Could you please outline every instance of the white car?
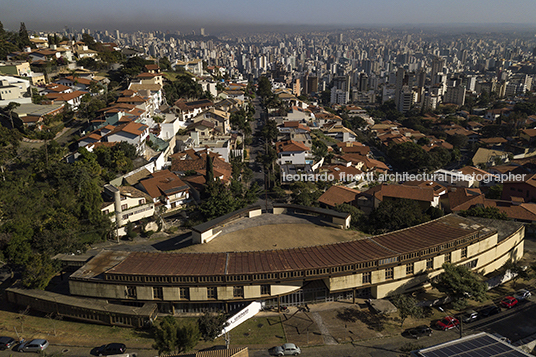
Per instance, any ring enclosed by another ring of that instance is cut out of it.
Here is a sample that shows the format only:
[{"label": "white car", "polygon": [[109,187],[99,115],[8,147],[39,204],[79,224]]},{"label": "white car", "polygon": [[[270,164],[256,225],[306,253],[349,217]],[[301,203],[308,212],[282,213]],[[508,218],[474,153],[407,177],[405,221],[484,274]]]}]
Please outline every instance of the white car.
[{"label": "white car", "polygon": [[525,289],[521,289],[515,292],[514,296],[518,301],[522,301],[527,299],[530,298],[531,294],[531,292]]}]

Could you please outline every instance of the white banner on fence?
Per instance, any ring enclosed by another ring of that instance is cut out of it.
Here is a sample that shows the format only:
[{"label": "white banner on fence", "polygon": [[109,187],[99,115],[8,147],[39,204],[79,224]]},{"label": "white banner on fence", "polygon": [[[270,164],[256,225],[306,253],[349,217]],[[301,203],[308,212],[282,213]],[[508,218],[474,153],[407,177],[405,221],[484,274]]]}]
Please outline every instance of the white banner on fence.
[{"label": "white banner on fence", "polygon": [[227,320],[228,326],[224,328],[218,337],[223,335],[242,323],[246,321],[250,318],[256,315],[261,310],[262,306],[261,302],[253,302],[245,308]]}]

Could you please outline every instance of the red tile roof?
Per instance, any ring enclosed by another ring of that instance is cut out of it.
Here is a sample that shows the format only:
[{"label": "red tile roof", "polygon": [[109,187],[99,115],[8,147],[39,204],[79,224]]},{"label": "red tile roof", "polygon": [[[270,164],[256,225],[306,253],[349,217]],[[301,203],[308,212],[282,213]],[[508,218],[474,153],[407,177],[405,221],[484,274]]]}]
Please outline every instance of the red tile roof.
[{"label": "red tile roof", "polygon": [[334,207],[340,204],[347,203],[352,204],[353,201],[355,201],[355,197],[360,193],[360,191],[348,188],[344,186],[332,186],[318,198],[318,202],[325,204],[329,206]]},{"label": "red tile roof", "polygon": [[306,146],[303,143],[292,140],[286,140],[288,141],[278,142],[275,144],[277,152],[279,153],[284,152],[306,152],[311,150]]},{"label": "red tile roof", "polygon": [[181,191],[188,190],[188,187],[179,177],[168,170],[163,170],[151,174],[151,178],[140,181],[140,183],[149,195],[154,198],[158,198],[164,195],[166,196],[174,194]]}]

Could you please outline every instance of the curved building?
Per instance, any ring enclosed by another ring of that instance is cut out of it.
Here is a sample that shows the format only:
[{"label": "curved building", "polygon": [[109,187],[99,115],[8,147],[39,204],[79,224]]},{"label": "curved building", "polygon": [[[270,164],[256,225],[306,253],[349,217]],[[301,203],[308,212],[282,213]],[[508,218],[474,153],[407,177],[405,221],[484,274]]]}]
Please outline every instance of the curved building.
[{"label": "curved building", "polygon": [[357,296],[378,298],[426,287],[432,277],[441,273],[443,262],[463,264],[476,271],[486,274],[497,269],[509,260],[519,260],[523,254],[524,225],[515,222],[465,218],[455,215],[449,215],[420,225],[382,235],[340,243],[282,250],[212,253],[154,253],[103,251],[72,275],[69,282],[71,295],[103,299],[128,304],[157,302],[161,311],[201,311],[207,309],[233,309],[253,300],[265,300],[269,303],[298,304],[309,302],[353,298]]}]

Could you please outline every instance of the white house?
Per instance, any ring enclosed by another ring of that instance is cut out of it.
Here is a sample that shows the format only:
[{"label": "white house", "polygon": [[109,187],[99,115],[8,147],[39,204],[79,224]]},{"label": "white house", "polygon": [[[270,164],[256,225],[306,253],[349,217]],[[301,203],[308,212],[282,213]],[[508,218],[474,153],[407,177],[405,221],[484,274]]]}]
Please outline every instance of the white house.
[{"label": "white house", "polygon": [[275,144],[278,157],[278,164],[280,165],[287,164],[302,165],[314,163],[313,162],[310,149],[302,143],[291,140],[288,140],[283,142],[279,142]]},{"label": "white house", "polygon": [[145,150],[145,141],[149,134],[149,127],[143,124],[134,122],[130,122],[118,126],[104,137],[102,141],[109,142],[126,142],[135,146],[138,154],[142,154]]}]

